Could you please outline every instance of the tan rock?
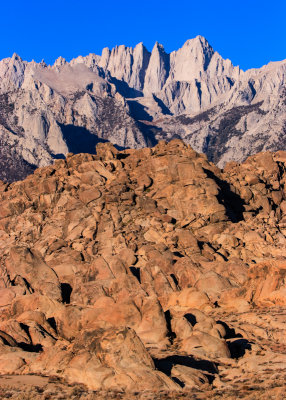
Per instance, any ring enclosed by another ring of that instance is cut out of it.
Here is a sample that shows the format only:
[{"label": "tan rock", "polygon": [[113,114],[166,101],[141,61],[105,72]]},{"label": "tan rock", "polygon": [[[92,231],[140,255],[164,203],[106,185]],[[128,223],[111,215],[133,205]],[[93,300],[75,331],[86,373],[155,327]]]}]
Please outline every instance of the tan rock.
[{"label": "tan rock", "polygon": [[221,357],[226,358],[230,358],[230,352],[226,343],[221,339],[215,337],[206,333],[199,331],[195,331],[191,337],[184,339],[181,345],[182,350],[189,354],[195,354],[200,356],[204,356],[212,358]]},{"label": "tan rock", "polygon": [[[96,391],[161,391],[177,391],[182,389],[205,390],[205,396],[218,395],[207,383],[213,380],[228,399],[229,381],[237,393],[243,385],[254,385],[250,370],[270,387],[270,377],[262,361],[271,359],[270,352],[282,355],[286,330],[283,311],[285,303],[285,218],[283,214],[285,174],[284,161],[277,161],[272,154],[254,156],[241,165],[233,163],[224,170],[220,170],[179,140],[163,142],[151,149],[118,151],[110,144],[99,146],[98,155],[83,154],[73,155],[39,171],[24,181],[0,186],[0,203],[4,208],[0,226],[0,373],[45,375],[67,380],[70,384],[81,383]],[[271,378],[276,385],[285,378],[278,357],[277,368],[271,365]]]},{"label": "tan rock", "polygon": [[183,365],[176,365],[172,368],[171,372],[171,376],[176,378],[180,380],[180,381],[184,383],[184,388],[188,389],[193,388],[197,388],[206,389],[209,387],[208,380],[201,372],[193,368],[188,367]]},{"label": "tan rock", "polygon": [[169,298],[168,307],[176,306],[180,308],[186,309],[191,308],[196,308],[204,310],[208,310],[211,309],[211,304],[207,295],[200,291],[194,288],[186,288],[181,291],[172,293]]}]

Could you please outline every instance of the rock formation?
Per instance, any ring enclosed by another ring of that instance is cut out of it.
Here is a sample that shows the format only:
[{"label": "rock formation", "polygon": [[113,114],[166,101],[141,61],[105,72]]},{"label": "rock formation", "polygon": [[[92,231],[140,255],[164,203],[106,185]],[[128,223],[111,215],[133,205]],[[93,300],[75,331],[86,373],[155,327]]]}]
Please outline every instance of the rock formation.
[{"label": "rock formation", "polygon": [[[282,398],[285,381],[285,316],[286,294],[285,282],[286,260],[285,254],[286,232],[286,152],[262,153],[249,157],[242,165],[232,161],[221,170],[179,139],[168,143],[162,140],[153,148],[119,151],[109,143],[98,143],[96,154],[68,154],[66,159],[56,160],[53,165],[40,168],[24,180],[0,185],[0,361],[0,385],[5,394],[5,376],[12,375],[16,380],[33,374],[59,380],[62,390],[69,394],[69,385],[84,385],[81,389],[83,398],[92,398],[93,390],[111,399],[111,393],[126,393],[127,398],[138,398],[147,391],[151,398],[181,398],[193,394],[199,398],[237,398],[238,390],[241,398]],[[41,385],[49,391],[48,382],[43,378]]]},{"label": "rock formation", "polygon": [[[17,54],[0,62],[0,138],[1,142],[0,165],[7,165],[0,173],[0,180],[11,181],[24,177],[36,167],[50,165],[54,159],[62,158],[69,152],[77,153],[86,152],[94,153],[97,142],[109,141],[121,148],[140,148],[154,145],[160,140],[182,139],[197,151],[206,153],[209,159],[221,167],[228,161],[243,161],[250,155],[262,151],[276,151],[285,148],[285,121],[286,93],[285,89],[286,61],[273,62],[261,68],[244,71],[219,55],[203,37],[199,36],[186,42],[181,49],[168,54],[157,41],[151,53],[140,43],[134,48],[121,45],[111,50],[104,48],[101,56],[91,54],[85,57],[81,56],[68,62],[61,57],[51,66],[41,63],[23,61]],[[14,167],[10,166],[11,150],[15,159]]]}]

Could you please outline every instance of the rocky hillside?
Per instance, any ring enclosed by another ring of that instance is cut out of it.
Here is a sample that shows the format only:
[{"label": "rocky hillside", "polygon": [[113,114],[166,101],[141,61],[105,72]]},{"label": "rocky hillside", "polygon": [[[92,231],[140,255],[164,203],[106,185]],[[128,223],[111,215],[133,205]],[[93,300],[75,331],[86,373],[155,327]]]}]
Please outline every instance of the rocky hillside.
[{"label": "rocky hillside", "polygon": [[[109,143],[98,143],[97,154],[71,154],[49,166],[38,169],[23,181],[0,184],[0,375],[11,374],[27,388],[32,398],[51,395],[50,382],[58,382],[58,393],[54,393],[53,399],[65,392],[69,398],[113,398],[187,398],[236,398],[282,399],[284,394],[286,353],[285,341],[286,269],[285,245],[286,241],[286,152],[261,153],[247,159],[243,164],[228,163],[222,171],[179,139],[168,142],[161,141],[153,148],[119,151]],[[3,377],[0,383],[3,397],[10,390],[9,398],[18,398],[17,385],[7,386]],[[31,388],[28,381],[31,374],[39,375],[38,385]],[[70,385],[84,384],[73,391]]]},{"label": "rocky hillside", "polygon": [[[271,63],[261,68],[244,71],[219,55],[203,37],[199,36],[186,42],[180,50],[167,54],[161,44],[156,43],[151,53],[140,43],[134,49],[122,45],[111,50],[104,48],[101,56],[91,54],[85,57],[81,56],[68,62],[60,57],[52,67],[44,63],[26,62],[16,55],[0,61],[0,135],[4,154],[9,153],[12,147],[17,154],[15,164],[19,165],[19,175],[0,170],[0,179],[10,180],[19,179],[28,172],[27,166],[47,166],[55,159],[62,158],[69,152],[95,152],[95,145],[99,142],[109,141],[121,148],[140,148],[156,144],[158,140],[165,139],[181,138],[197,151],[206,153],[209,159],[221,167],[229,160],[243,161],[250,155],[262,151],[286,149],[285,132],[286,91],[285,87],[286,61]],[[0,163],[4,160],[1,152]]]}]

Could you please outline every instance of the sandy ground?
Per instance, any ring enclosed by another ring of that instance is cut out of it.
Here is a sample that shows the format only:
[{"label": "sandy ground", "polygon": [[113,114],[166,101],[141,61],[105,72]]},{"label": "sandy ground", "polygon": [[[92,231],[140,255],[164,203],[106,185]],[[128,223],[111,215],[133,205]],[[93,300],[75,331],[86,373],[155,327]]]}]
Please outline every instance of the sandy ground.
[{"label": "sandy ground", "polygon": [[75,400],[79,399],[88,400],[107,400],[111,399],[136,400],[163,400],[188,399],[193,400],[216,399],[235,400],[239,399],[256,400],[286,400],[285,384],[281,383],[281,386],[267,389],[256,386],[251,387],[243,386],[240,389],[236,388],[232,390],[219,390],[204,392],[193,390],[188,390],[180,392],[170,392],[162,391],[154,393],[146,391],[139,393],[129,393],[110,391],[107,392],[103,391],[94,392],[87,389],[82,385],[71,385],[56,378],[33,375],[4,375],[0,377],[0,399],[35,400],[41,399],[46,400],[59,400],[70,399]]}]

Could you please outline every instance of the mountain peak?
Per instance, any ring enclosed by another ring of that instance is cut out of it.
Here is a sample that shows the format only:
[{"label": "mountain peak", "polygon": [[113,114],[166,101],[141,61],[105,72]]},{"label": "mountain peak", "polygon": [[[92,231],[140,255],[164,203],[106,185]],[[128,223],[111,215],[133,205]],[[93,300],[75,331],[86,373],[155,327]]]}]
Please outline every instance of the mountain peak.
[{"label": "mountain peak", "polygon": [[144,44],[142,43],[144,42],[140,42],[134,47],[134,51],[135,49],[139,49],[143,51],[148,51]]},{"label": "mountain peak", "polygon": [[203,51],[211,50],[213,53],[214,51],[212,47],[207,40],[207,39],[200,35],[192,39],[188,39],[184,44],[182,48],[188,48],[199,49]]},{"label": "mountain peak", "polygon": [[156,41],[152,50],[152,52],[157,50],[157,51],[161,52],[165,52],[164,46],[160,43],[157,41]]},{"label": "mountain peak", "polygon": [[[19,134],[20,142],[18,151],[28,163],[38,165],[50,162],[55,154],[65,154],[66,149],[85,152],[91,148],[81,145],[82,135],[86,134],[94,142],[94,136],[110,140],[122,147],[145,145],[163,138],[167,140],[175,136],[183,139],[197,150],[208,154],[214,162],[221,166],[230,159],[242,160],[252,152],[270,148],[274,150],[285,147],[285,91],[286,63],[276,63],[259,69],[243,72],[219,55],[202,35],[186,41],[180,49],[167,54],[162,44],[156,41],[150,53],[141,42],[134,47],[122,45],[112,49],[104,48],[101,55],[80,56],[68,62],[61,56],[47,69],[44,63],[22,61],[16,53],[0,62],[0,94],[3,94],[0,113],[0,134],[6,133],[8,146]],[[73,143],[66,144],[67,129],[62,123],[86,130],[78,132],[77,146]],[[154,123],[154,127],[145,125],[145,121]],[[63,112],[60,104],[68,104]],[[44,85],[37,86],[36,80]],[[234,113],[227,114],[233,108]],[[257,132],[264,136],[257,137]],[[43,97],[39,103],[39,95]]]},{"label": "mountain peak", "polygon": [[12,63],[14,61],[18,61],[22,62],[23,61],[21,57],[16,53],[14,52],[11,58]]},{"label": "mountain peak", "polygon": [[60,57],[57,58],[54,64],[54,66],[62,66],[66,64],[68,62],[64,59],[66,58],[64,58],[60,56]]}]

